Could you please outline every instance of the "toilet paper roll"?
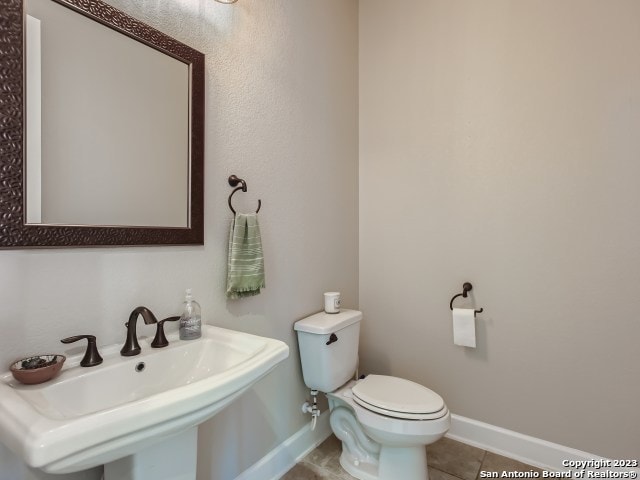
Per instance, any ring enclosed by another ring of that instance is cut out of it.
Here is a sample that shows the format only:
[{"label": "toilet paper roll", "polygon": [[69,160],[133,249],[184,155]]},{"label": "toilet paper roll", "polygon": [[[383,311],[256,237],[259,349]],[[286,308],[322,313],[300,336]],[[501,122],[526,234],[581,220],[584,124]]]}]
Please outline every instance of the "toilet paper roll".
[{"label": "toilet paper roll", "polygon": [[475,322],[475,313],[473,309],[454,308],[452,313],[453,319],[453,324],[454,344],[474,348],[476,347]]}]

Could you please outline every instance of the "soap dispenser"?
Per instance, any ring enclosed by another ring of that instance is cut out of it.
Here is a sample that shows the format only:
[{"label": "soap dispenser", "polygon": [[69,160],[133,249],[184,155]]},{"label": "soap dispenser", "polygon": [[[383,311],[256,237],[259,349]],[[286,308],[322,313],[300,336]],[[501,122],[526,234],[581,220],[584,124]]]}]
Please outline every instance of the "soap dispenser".
[{"label": "soap dispenser", "polygon": [[193,298],[191,289],[187,289],[185,299],[182,315],[180,319],[179,334],[180,339],[185,340],[190,340],[199,338],[201,335],[201,311],[200,306]]}]

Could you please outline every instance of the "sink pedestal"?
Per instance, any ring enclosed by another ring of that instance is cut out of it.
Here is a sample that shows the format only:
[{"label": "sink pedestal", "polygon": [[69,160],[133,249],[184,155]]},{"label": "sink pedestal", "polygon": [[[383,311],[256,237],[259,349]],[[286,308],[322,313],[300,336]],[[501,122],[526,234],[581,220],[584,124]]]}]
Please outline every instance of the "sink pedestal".
[{"label": "sink pedestal", "polygon": [[193,427],[183,432],[171,436],[146,448],[139,452],[104,465],[104,480],[195,480],[196,476],[197,452],[197,427]]}]

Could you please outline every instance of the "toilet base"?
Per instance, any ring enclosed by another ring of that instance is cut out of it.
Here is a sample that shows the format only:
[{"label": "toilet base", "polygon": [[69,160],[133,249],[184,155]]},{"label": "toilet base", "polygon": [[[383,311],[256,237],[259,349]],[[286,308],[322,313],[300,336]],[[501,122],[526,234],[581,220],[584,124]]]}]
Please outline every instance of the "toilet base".
[{"label": "toilet base", "polygon": [[378,471],[378,465],[370,463],[362,463],[343,449],[340,459],[340,464],[344,470],[352,476],[360,480],[379,480]]},{"label": "toilet base", "polygon": [[340,463],[343,469],[352,476],[360,480],[429,480],[427,465],[426,449],[424,446],[408,447],[388,447],[382,446],[378,463],[361,463],[354,457],[344,450],[340,457]]}]

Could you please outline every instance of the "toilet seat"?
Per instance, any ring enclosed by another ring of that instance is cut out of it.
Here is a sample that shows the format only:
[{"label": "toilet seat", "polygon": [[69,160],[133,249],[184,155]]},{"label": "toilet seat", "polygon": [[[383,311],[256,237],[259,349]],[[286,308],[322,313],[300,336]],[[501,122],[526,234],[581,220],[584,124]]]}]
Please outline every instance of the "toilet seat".
[{"label": "toilet seat", "polygon": [[366,378],[356,383],[352,389],[353,400],[362,407],[371,411],[395,418],[411,420],[434,420],[445,416],[448,412],[443,400],[439,395],[426,387],[411,381],[396,377],[380,375],[368,375]]},{"label": "toilet seat", "polygon": [[327,394],[330,401],[330,408],[333,409],[344,402],[353,410],[358,421],[368,432],[384,432],[384,436],[397,435],[405,442],[409,439],[423,438],[446,433],[450,426],[450,413],[445,405],[438,418],[431,419],[405,418],[398,417],[396,412],[388,412],[380,413],[357,402],[352,389],[364,380],[353,381],[352,380],[337,390]]}]

